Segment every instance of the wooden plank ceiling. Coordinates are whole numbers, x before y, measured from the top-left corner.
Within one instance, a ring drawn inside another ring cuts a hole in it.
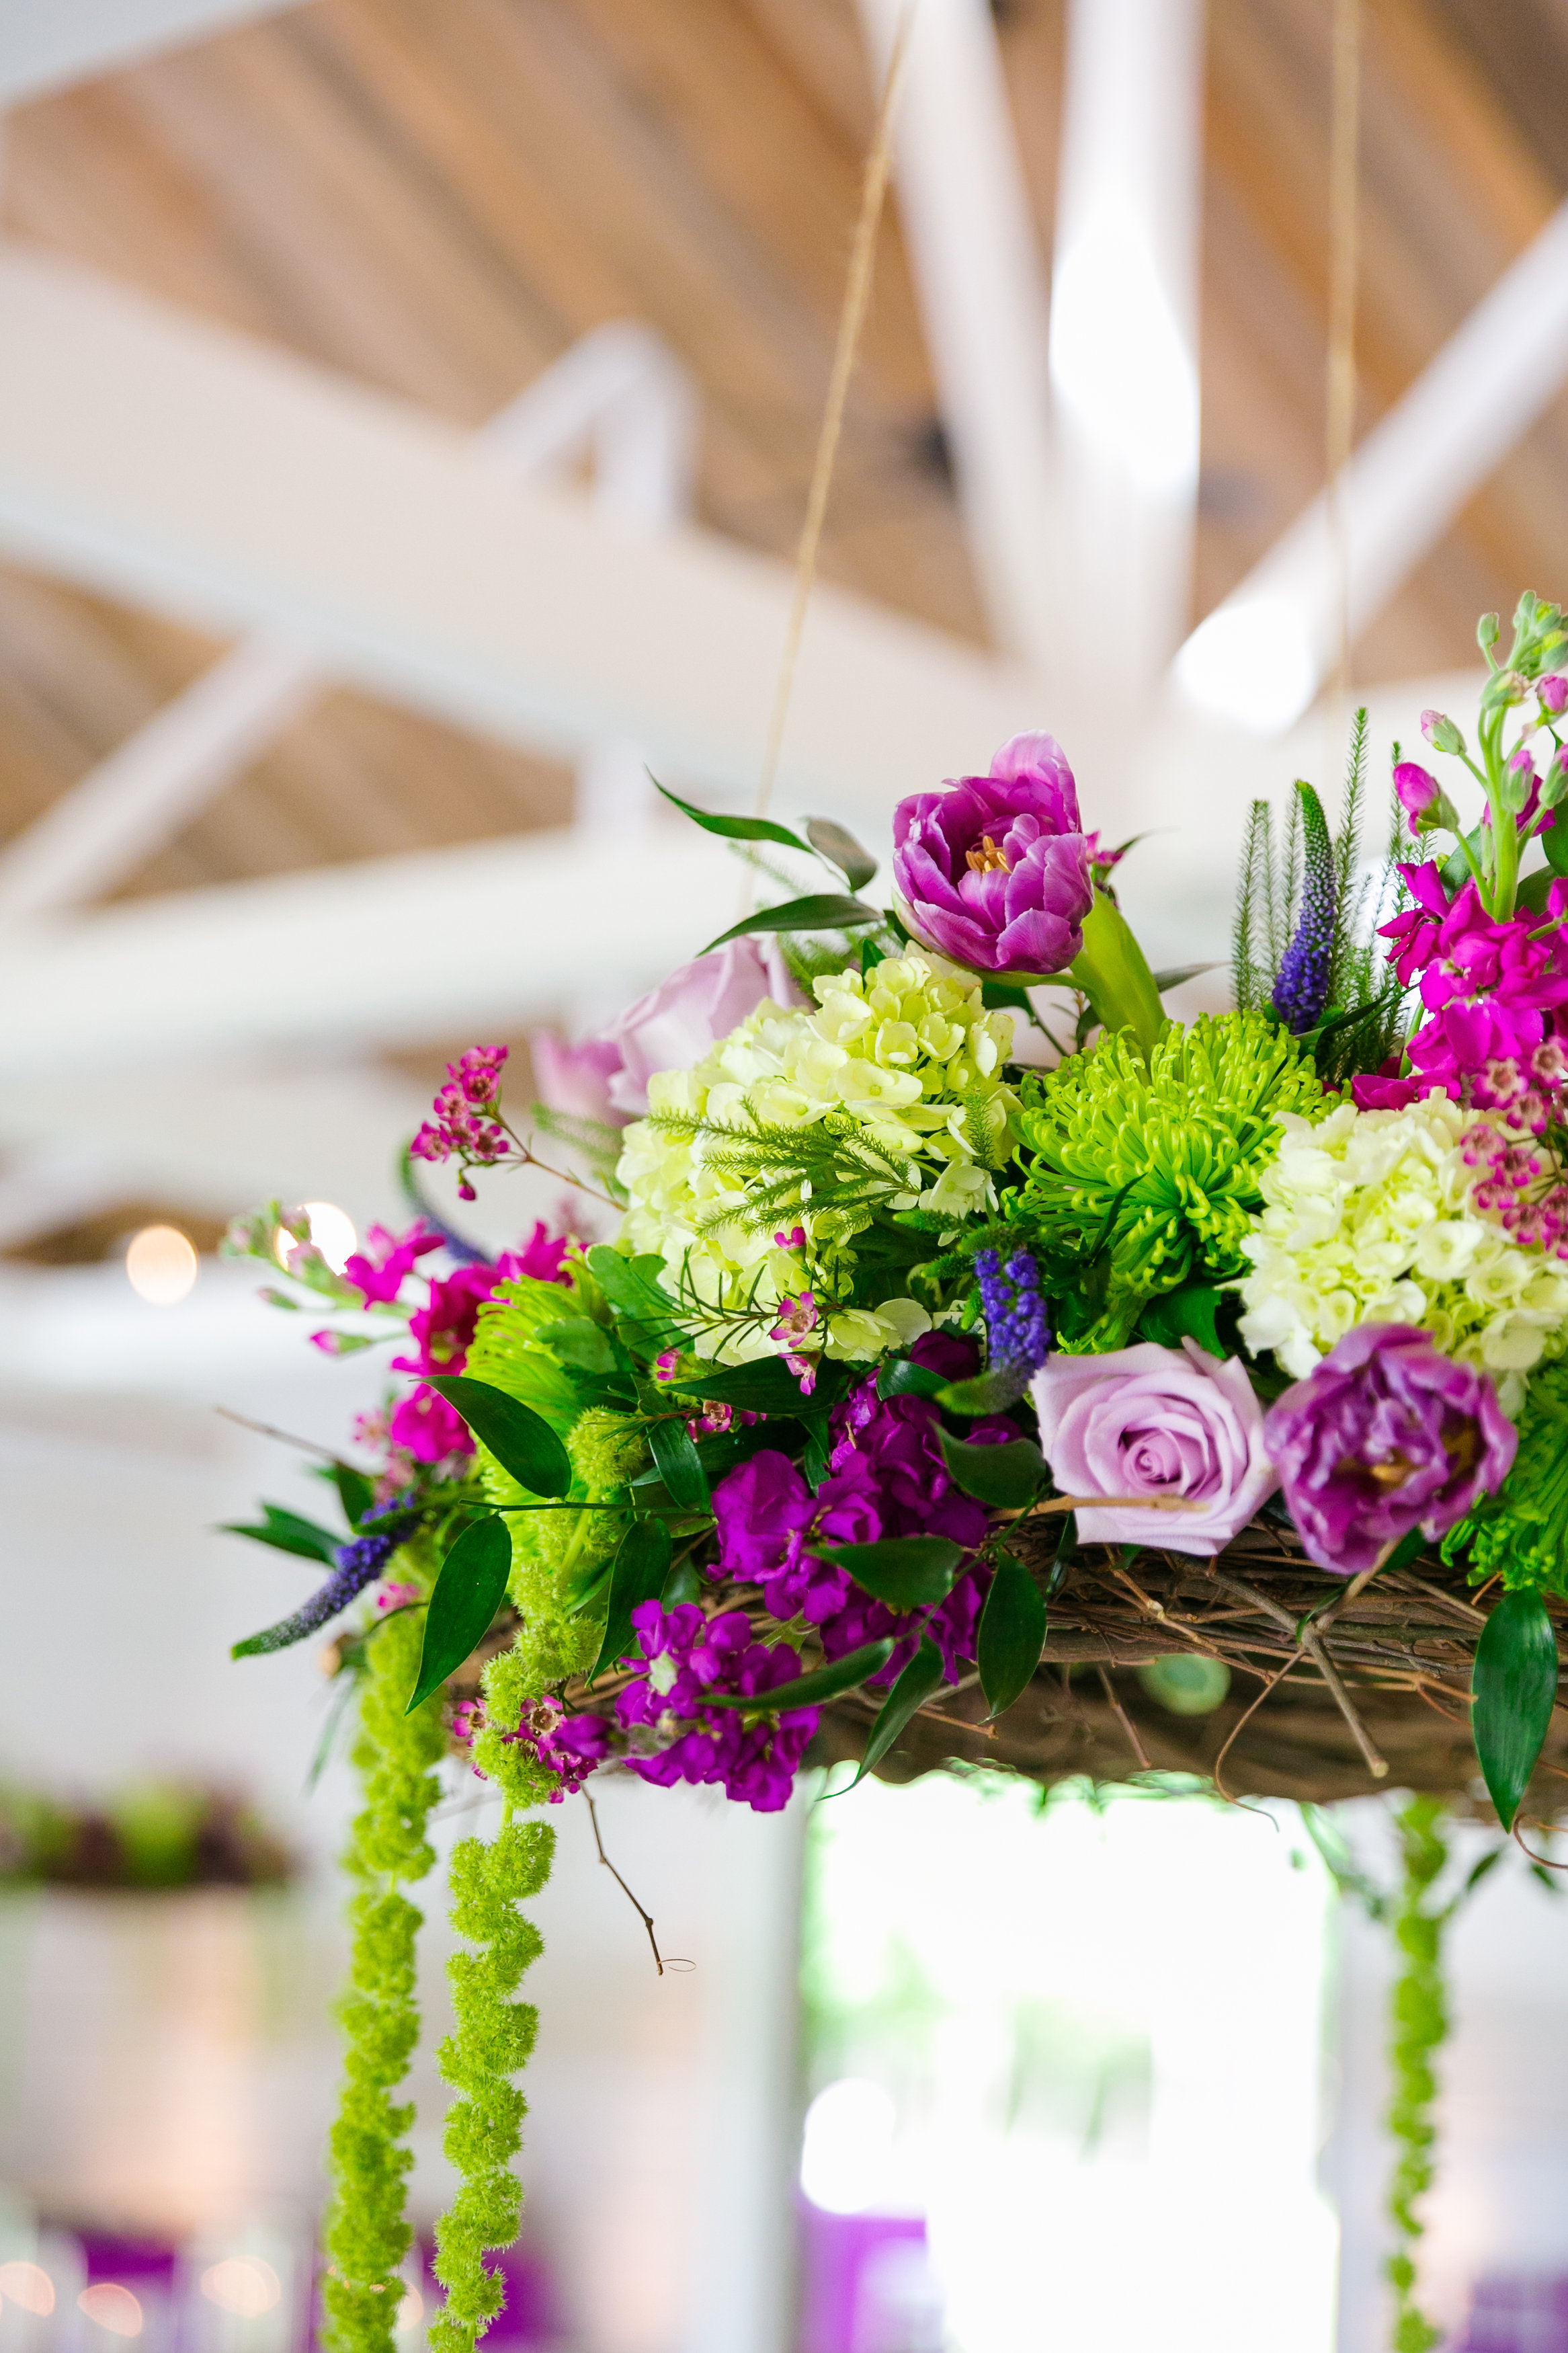
[[[683,355],[702,388],[701,520],[749,544],[787,555],[799,527],[872,105],[850,0],[312,0],[312,5],[20,111],[9,128],[3,196],[6,230],[474,426],[589,328],[619,316],[649,320]],[[1328,0],[1211,0],[1204,320],[1205,462],[1194,614],[1231,586],[1319,485],[1322,431]],[[1362,427],[1395,398],[1568,190],[1568,0],[1366,0]],[[127,887],[159,891],[561,822],[571,781],[558,767],[337,691]],[[952,492],[907,257],[889,219],[823,554],[826,575],[975,638],[985,632]],[[202,667],[214,649],[194,634],[15,571],[0,572],[0,836],[16,830]],[[1357,649],[1363,677],[1405,675],[1466,659],[1475,614],[1527,586],[1568,591],[1568,402],[1558,403]],[[1048,252],[1063,41],[1061,0],[1010,0],[997,6],[1025,165]]]

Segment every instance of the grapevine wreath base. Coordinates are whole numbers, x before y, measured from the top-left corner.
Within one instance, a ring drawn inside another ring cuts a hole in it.
[[[897,1782],[945,1765],[994,1766],[1047,1786],[1075,1777],[1121,1783],[1149,1770],[1214,1778],[1224,1793],[1324,1803],[1396,1788],[1443,1798],[1454,1811],[1495,1820],[1478,1771],[1468,1715],[1475,1650],[1485,1619],[1462,1567],[1447,1566],[1433,1550],[1351,1592],[1326,1580],[1285,1529],[1260,1519],[1212,1562],[1173,1554],[1086,1546],[1061,1573],[1049,1604],[1049,1630],[1039,1669],[1023,1696],[993,1725],[976,1680],[942,1694],[910,1724],[875,1772]],[[882,1694],[855,1693],[826,1710],[814,1755],[824,1763],[859,1758]],[[1568,1799],[1568,1714],[1557,1712],[1520,1817],[1552,1820]],[[1056,1524],[1048,1520],[1014,1546],[1048,1590],[1055,1572]],[[1184,1653],[1211,1662],[1210,1694],[1183,1692],[1180,1678],[1138,1672]]]

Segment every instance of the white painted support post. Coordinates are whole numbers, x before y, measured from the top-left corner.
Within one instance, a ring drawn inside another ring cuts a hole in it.
[[[1348,470],[1345,491],[1352,632],[1374,617],[1568,380],[1568,206],[1563,206],[1483,299],[1409,390],[1362,442]],[[1175,663],[1175,681],[1187,698],[1205,712],[1269,735],[1288,728],[1310,704],[1333,659],[1338,628],[1334,563],[1325,503],[1320,496],[1186,642]]]
[[[1085,691],[1125,712],[1146,706],[1186,629],[1199,459],[1198,286],[1201,225],[1204,0],[1071,0],[1050,315],[1050,369],[1059,535],[1054,549],[1064,653]]]
[[[1019,157],[989,0],[918,0],[897,127],[897,183],[900,206],[971,551],[994,636],[1003,648],[1043,671],[1053,651],[1058,573],[1050,515],[1045,273]],[[880,79],[910,0],[859,0],[862,25]]]
[[[309,706],[323,684],[318,665],[304,649],[260,633],[245,639],[46,810],[0,857],[0,921],[30,918],[81,902],[110,888],[180,832]],[[607,519],[638,535],[671,527],[688,513],[697,427],[697,398],[689,375],[654,330],[631,322],[613,322],[586,335],[474,437],[475,453],[509,480],[555,471],[582,453],[594,461],[596,506]],[[589,749],[580,773],[580,796],[594,821],[634,826],[650,798],[639,751],[616,737]]]

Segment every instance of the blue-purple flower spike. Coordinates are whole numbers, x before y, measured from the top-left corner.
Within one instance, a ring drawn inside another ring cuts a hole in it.
[[[1006,1370],[1025,1381],[1045,1362],[1051,1338],[1038,1286],[1038,1269],[1031,1253],[1019,1250],[1003,1268],[996,1250],[978,1251],[974,1261],[986,1331],[988,1369]]]
[[[1311,786],[1299,781],[1304,840],[1303,873],[1298,928],[1283,957],[1271,998],[1274,1009],[1293,1034],[1301,1035],[1315,1028],[1328,1005],[1338,898],[1332,848],[1321,804]]]
[[[301,1641],[337,1616],[379,1575],[414,1525],[416,1514],[405,1514],[374,1534],[355,1538],[337,1548],[335,1567],[331,1577],[289,1618],[232,1647],[233,1657],[267,1654]]]

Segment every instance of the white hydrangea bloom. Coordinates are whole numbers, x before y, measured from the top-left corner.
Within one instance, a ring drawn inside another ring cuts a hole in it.
[[[767,1000],[691,1070],[656,1074],[648,1083],[649,1114],[682,1113],[721,1125],[807,1127],[831,1113],[852,1116],[865,1134],[917,1164],[922,1182],[886,1201],[887,1208],[924,1208],[960,1219],[995,1206],[992,1167],[1005,1160],[1016,1139],[1017,1099],[999,1074],[1013,1048],[1013,1017],[984,1009],[979,981],[924,951],[816,978],[815,1008],[784,1009]],[[671,1134],[649,1118],[626,1129],[617,1174],[630,1198],[623,1233],[637,1252],[658,1252],[667,1266],[667,1288],[716,1308],[768,1307],[814,1289],[826,1355],[865,1360],[918,1335],[930,1320],[915,1301],[893,1297],[871,1310],[841,1305],[853,1247],[833,1232],[831,1219],[804,1210],[805,1249],[780,1249],[771,1233],[752,1233],[715,1213],[745,1198],[745,1186],[711,1161],[722,1140]],[[697,1345],[731,1363],[778,1353],[765,1324],[749,1329],[712,1330]]]
[[[1512,1241],[1497,1220],[1477,1209],[1471,1196],[1488,1171],[1465,1160],[1459,1138],[1480,1116],[1436,1092],[1402,1111],[1363,1111],[1343,1104],[1318,1124],[1283,1113],[1279,1155],[1259,1180],[1266,1205],[1245,1248],[1254,1271],[1241,1282],[1241,1337],[1254,1354],[1270,1349],[1292,1377],[1304,1377],[1351,1327],[1373,1321],[1424,1326],[1445,1353],[1483,1367],[1494,1377],[1505,1411],[1516,1412],[1524,1396],[1524,1376],[1546,1355],[1561,1354],[1568,1314],[1568,1266]]]

